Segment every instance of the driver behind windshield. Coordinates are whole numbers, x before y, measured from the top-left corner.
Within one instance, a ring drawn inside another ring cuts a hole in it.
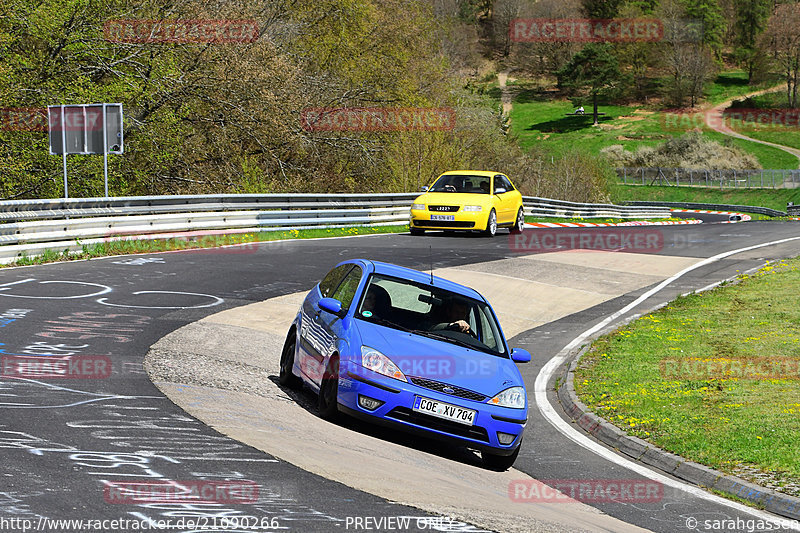
[[[448,330],[459,331],[465,333],[471,333],[469,323],[467,322],[469,307],[465,301],[459,299],[451,298],[443,304],[443,312],[441,316],[444,321],[436,324],[431,329],[432,331],[441,330]]]

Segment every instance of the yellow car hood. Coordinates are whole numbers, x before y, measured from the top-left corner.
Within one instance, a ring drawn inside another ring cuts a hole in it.
[[[491,202],[491,198],[490,194],[471,193],[434,192],[422,194],[413,202],[429,205],[484,205]]]

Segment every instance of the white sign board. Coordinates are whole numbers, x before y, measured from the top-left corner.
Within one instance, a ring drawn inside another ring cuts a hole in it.
[[[108,103],[106,104],[88,104],[78,105],[48,106],[49,150],[50,154],[102,154],[107,153],[120,154],[124,153],[124,143],[122,123],[123,119],[122,103]]]
[[[104,103],[100,104],[89,104],[48,106],[48,134],[50,154],[58,154],[63,156],[64,188],[64,197],[68,199],[67,168],[67,154],[102,154],[104,158],[104,180],[105,196],[108,197],[108,176],[107,157],[109,153],[116,154],[124,154],[123,114],[122,103]]]

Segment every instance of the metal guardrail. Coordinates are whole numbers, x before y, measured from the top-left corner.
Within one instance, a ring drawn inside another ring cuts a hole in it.
[[[735,211],[739,212],[760,214],[772,217],[778,217],[787,216],[787,213],[769,208],[756,206],[721,204],[698,203],[680,202],[654,202],[632,201],[626,204],[633,206],[642,206],[646,205],[653,206],[659,206],[682,209],[712,210],[713,211]]]
[[[35,256],[47,250],[79,250],[85,245],[124,239],[186,238],[187,233],[242,233],[296,229],[349,227],[363,225],[407,225],[410,204],[420,193],[398,193],[394,194],[280,194],[244,195],[153,196],[109,198],[14,200],[0,201],[0,225],[0,263],[8,263],[22,255]],[[586,204],[534,197],[523,197],[527,215],[551,217],[667,218],[670,210],[661,207],[621,206],[607,204]]]
[[[638,167],[634,168],[627,167],[616,169],[618,176],[623,184],[630,185],[652,185],[693,186],[725,189],[726,188],[800,188],[800,169],[769,169],[747,170],[663,168],[659,167],[649,168]]]
[[[420,193],[376,194],[319,194],[300,193],[296,194],[220,195],[193,195],[122,197],[108,198],[13,200],[0,202],[0,222],[80,217],[144,215],[160,215],[172,213],[256,210],[330,209],[354,207],[407,207]]]
[[[597,204],[579,203],[545,198],[524,196],[523,201],[526,215],[541,217],[576,218],[576,217],[585,218],[670,218],[670,212],[668,208],[660,207],[634,206],[629,205],[623,206],[611,204]]]

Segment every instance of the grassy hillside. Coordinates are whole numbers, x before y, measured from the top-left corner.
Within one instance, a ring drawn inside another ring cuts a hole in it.
[[[567,116],[576,109],[570,100],[554,98],[553,94],[538,90],[526,90],[524,82],[517,85],[523,89],[514,98],[511,116],[511,131],[523,149],[537,148],[552,154],[562,155],[577,147],[584,151],[597,156],[604,147],[618,144],[631,151],[641,146],[653,146],[686,132],[671,125],[665,111],[653,106],[641,105],[600,105],[600,111],[606,114],[600,118],[598,127],[593,127],[589,104],[584,106],[587,112],[586,116]],[[779,149],[744,140],[731,138],[703,127],[703,134],[713,141],[728,143],[754,155],[763,168],[789,169],[798,167],[797,158]],[[729,72],[720,75],[707,88],[708,103],[717,103],[759,89],[747,85],[745,73],[739,72]],[[779,142],[780,132],[765,132],[763,139]],[[800,147],[800,132],[795,139],[790,138],[787,144],[792,145],[795,140]],[[492,91],[488,94],[500,96],[497,92]]]
[[[731,189],[720,191],[719,189],[694,187],[620,185],[613,187],[612,200],[616,203],[628,201],[655,201],[678,202],[715,203],[767,207],[785,212],[788,201],[800,205],[800,189]]]

